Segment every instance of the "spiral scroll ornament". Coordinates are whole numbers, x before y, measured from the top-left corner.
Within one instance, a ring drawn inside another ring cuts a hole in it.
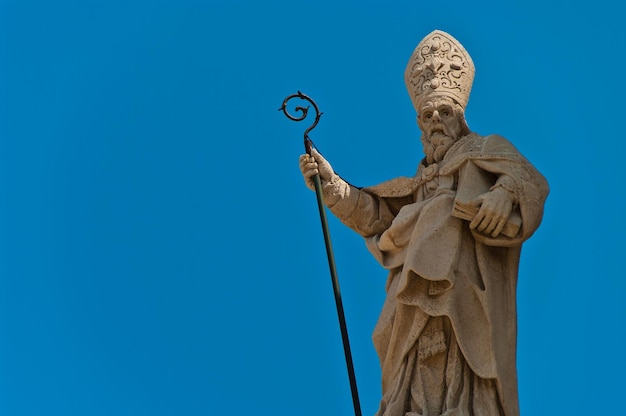
[[[316,127],[322,114],[319,109],[316,103],[308,96],[299,91],[285,98],[279,111],[283,111],[286,116],[291,120],[300,122],[306,119],[308,115],[309,106],[304,107],[300,105],[295,107],[295,112],[301,115],[294,115],[287,110],[287,103],[294,98],[298,98],[309,102],[313,107],[316,113],[314,123],[304,131],[304,145],[307,154],[311,154],[312,142],[308,135],[311,130]]]

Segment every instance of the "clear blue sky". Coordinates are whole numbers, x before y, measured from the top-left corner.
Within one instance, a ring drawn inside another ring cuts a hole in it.
[[[413,172],[422,156],[414,111],[403,84],[403,71],[414,46],[430,31],[441,28],[459,39],[470,53],[478,70],[466,115],[471,129],[482,134],[498,133],[510,139],[548,178],[551,190],[542,227],[523,248],[518,289],[519,328],[518,359],[522,415],[616,414],[623,393],[626,282],[624,267],[624,98],[625,34],[618,2],[520,1],[494,2],[190,1],[20,1],[0,0],[0,415],[77,415],[351,415],[352,404],[314,194],[305,188],[297,167],[304,125],[290,121],[277,111],[284,97],[300,89],[314,98],[324,114],[312,137],[337,170],[352,183],[367,186]],[[380,398],[380,370],[370,337],[384,297],[385,273],[370,256],[360,238],[329,218],[364,415],[374,414]]]

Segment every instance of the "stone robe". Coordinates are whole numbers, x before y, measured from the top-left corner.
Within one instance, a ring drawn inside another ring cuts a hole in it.
[[[364,237],[368,248],[383,267],[389,270],[386,299],[373,335],[373,341],[381,362],[383,395],[377,416],[519,415],[516,366],[516,287],[521,245],[536,229],[541,221],[548,185],[542,175],[504,138],[494,135],[484,137],[471,133],[454,143],[440,163],[427,166],[422,161],[414,178],[400,177],[371,188],[357,189],[337,177],[324,185],[325,203],[341,221]],[[515,195],[514,213],[522,219],[517,235],[493,238],[470,229],[469,222],[452,215],[456,197],[464,190],[476,186],[466,172],[476,170],[494,187],[501,186]]]

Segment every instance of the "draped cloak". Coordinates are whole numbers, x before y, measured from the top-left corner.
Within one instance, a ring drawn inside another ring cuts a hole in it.
[[[382,368],[383,397],[378,415],[393,416],[394,401],[405,400],[410,383],[399,379],[415,372],[407,368],[409,351],[416,346],[430,317],[448,317],[458,347],[471,371],[480,378],[494,380],[503,413],[507,416],[519,416],[516,364],[516,287],[521,245],[537,229],[543,214],[543,205],[548,193],[548,185],[543,176],[504,138],[494,135],[484,137],[471,133],[454,143],[440,163],[428,166],[421,162],[416,176],[397,178],[370,188],[358,189],[339,179],[332,180],[323,186],[327,205],[340,220],[365,238],[367,247],[383,267],[389,270],[386,300],[373,334],[373,340]],[[463,173],[470,168],[478,169],[496,186],[502,186],[516,196],[514,210],[521,218],[521,227],[514,237],[499,235],[496,239],[470,229],[469,222],[452,215],[456,196],[466,187],[473,186]]]

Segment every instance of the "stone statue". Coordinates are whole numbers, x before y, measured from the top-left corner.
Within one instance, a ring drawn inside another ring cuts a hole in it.
[[[300,157],[300,167],[308,187],[313,189],[312,177],[319,172],[326,206],[346,225],[364,237],[368,249],[389,273],[386,288],[387,296],[372,337],[382,367],[382,399],[376,416],[503,416],[519,416],[516,365],[516,287],[521,245],[539,227],[548,190],[547,180],[505,139],[497,135],[481,136],[470,131],[464,116],[474,75],[474,65],[468,53],[456,39],[443,31],[434,31],[423,39],[412,54],[405,73],[405,83],[416,111],[425,156],[413,177],[400,177],[369,188],[356,188],[337,175],[329,163],[316,151]]]

